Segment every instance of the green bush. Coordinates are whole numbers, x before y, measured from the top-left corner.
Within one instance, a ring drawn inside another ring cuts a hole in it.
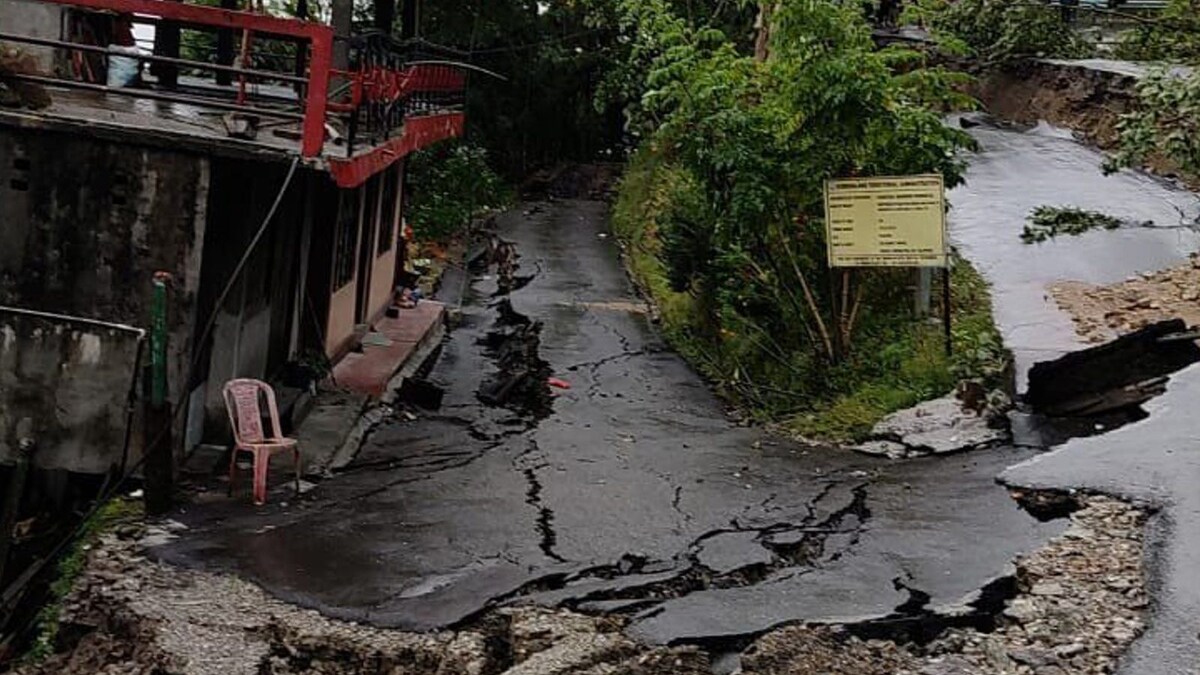
[[[769,50],[752,55],[713,26],[692,24],[662,0],[622,0],[623,26],[644,79],[632,124],[645,138],[621,184],[614,215],[616,231],[626,241],[632,272],[661,309],[665,334],[722,392],[762,419],[792,419],[798,431],[831,438],[857,437],[885,412],[951,390],[959,369],[943,352],[937,326],[912,316],[912,270],[879,269],[832,272],[827,268],[823,200],[825,179],[837,177],[940,173],[951,187],[962,179],[962,150],[973,146],[969,135],[942,123],[941,112],[963,104],[955,78],[910,50],[876,50],[869,28],[856,8],[831,2],[779,3],[769,17]]]
[[[144,517],[142,502],[118,497],[110,500],[98,509],[81,525],[80,532],[71,546],[57,563],[55,580],[50,584],[49,597],[35,619],[38,632],[33,644],[23,658],[24,662],[36,664],[54,652],[58,637],[62,604],[86,567],[88,552],[101,535],[122,524],[136,522]]]
[[[407,211],[407,218],[415,233],[420,239],[441,240],[461,232],[479,212],[487,209],[500,207],[512,200],[511,190],[489,165],[486,151],[480,147],[463,142],[443,144],[413,154],[410,159],[407,187],[410,201]]]
[[[1170,0],[1166,9],[1158,16],[1140,23],[1123,34],[1116,50],[1116,56],[1121,59],[1141,61],[1165,61],[1194,63],[1200,60],[1200,0]]]
[[[1062,21],[1060,6],[1037,0],[1026,2],[1012,2],[1008,0],[919,0],[908,13],[908,19],[927,24],[950,52],[972,54],[986,65],[999,65],[1026,58],[1083,58],[1094,54],[1095,45]]]
[[[648,146],[634,155],[619,186],[613,214],[614,231],[624,243],[631,275],[659,309],[662,330],[672,345],[727,396],[760,420],[779,420],[796,433],[810,438],[839,441],[861,439],[885,414],[949,392],[960,379],[976,379],[991,387],[1007,384],[1009,358],[992,320],[990,300],[985,281],[964,261],[956,258],[952,274],[953,334],[954,356],[946,356],[941,325],[936,320],[916,319],[911,315],[910,270],[881,270],[860,273],[873,300],[846,358],[833,365],[812,348],[798,316],[770,303],[762,310],[788,316],[769,331],[743,314],[743,309],[719,304],[714,314],[705,309],[695,286],[679,290],[672,277],[663,235],[696,199],[699,189],[696,178]],[[746,304],[755,302],[750,293]]]

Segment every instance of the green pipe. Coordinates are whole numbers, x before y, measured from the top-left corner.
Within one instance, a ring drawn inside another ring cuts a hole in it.
[[[151,328],[151,389],[150,404],[156,408],[160,408],[166,403],[167,373],[167,288],[165,275],[159,273],[154,275],[153,286]]]

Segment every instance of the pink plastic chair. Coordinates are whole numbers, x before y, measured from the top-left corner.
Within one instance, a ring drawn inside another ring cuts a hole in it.
[[[296,440],[283,436],[273,389],[265,383],[254,379],[236,379],[225,383],[223,395],[235,440],[235,446],[230,458],[229,479],[229,491],[232,496],[236,475],[236,460],[239,452],[250,452],[253,456],[253,491],[255,505],[263,505],[266,500],[268,467],[271,455],[277,452],[292,450],[296,467],[296,488],[298,493],[301,467],[300,456]],[[264,434],[260,401],[260,393],[265,397],[272,425],[272,434],[269,438]]]

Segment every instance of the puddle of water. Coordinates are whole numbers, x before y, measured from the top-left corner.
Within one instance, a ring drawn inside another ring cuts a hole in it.
[[[1043,124],[1025,131],[984,124],[968,129],[981,148],[971,159],[965,184],[950,191],[949,227],[951,240],[991,283],[996,322],[1016,358],[1018,389],[1025,390],[1027,369],[1036,361],[1049,360],[1086,346],[1077,336],[1069,316],[1057,308],[1046,288],[1050,282],[1068,279],[1100,284],[1116,282],[1142,271],[1162,269],[1185,260],[1190,252],[1200,249],[1200,233],[1175,226],[1200,214],[1195,195],[1149,175],[1128,171],[1105,177],[1100,170],[1104,155],[1073,140],[1068,132]],[[1173,228],[1158,230],[1142,228],[1096,231],[1031,245],[1023,243],[1019,237],[1030,211],[1040,205],[1077,206],[1136,222],[1147,221]]]

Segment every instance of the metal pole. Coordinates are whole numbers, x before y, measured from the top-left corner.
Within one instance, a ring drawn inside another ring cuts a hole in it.
[[[169,59],[176,59],[180,58],[181,35],[179,23],[171,21],[166,21],[157,26],[155,34],[154,54]],[[156,76],[160,85],[167,89],[175,89],[178,82],[178,68],[169,61],[152,64],[151,73]]]
[[[218,31],[216,47],[217,53],[217,64],[232,68],[234,59],[234,36],[232,28],[223,28]],[[232,84],[232,79],[228,71],[216,71],[216,84],[226,86]],[[220,5],[222,9],[231,10],[238,10],[238,0],[221,0]]]
[[[8,74],[7,78],[14,80],[33,82],[50,86],[103,92],[107,94],[172,102],[188,103],[215,109],[251,113],[267,117],[292,120],[308,121],[307,115],[269,108],[236,104],[216,100],[178,94],[166,94],[150,90],[126,88],[112,88],[102,85],[74,81],[42,76],[22,74]],[[323,101],[320,114],[324,114]]]
[[[914,298],[914,312],[917,318],[924,318],[929,316],[931,308],[932,282],[933,273],[932,268],[926,267],[919,267],[916,271],[916,282]]]
[[[418,0],[401,0],[401,39],[408,40],[415,38],[419,35],[418,25],[419,19],[419,13]]]
[[[161,514],[170,509],[173,490],[174,464],[171,437],[172,416],[167,396],[167,315],[168,309],[167,286],[170,276],[164,272],[156,272],[152,282],[151,322],[148,406],[145,415],[146,460],[144,465],[145,483],[145,503],[148,514]]]
[[[229,73],[253,78],[257,80],[289,82],[300,84],[308,83],[303,74],[294,75],[259,69],[249,69],[236,66],[225,66],[186,59],[155,55],[139,54],[137,59],[152,63],[168,63],[193,69]],[[82,52],[123,56],[128,55],[118,50],[103,46],[91,45],[67,41],[19,35],[0,31],[0,40],[43,46],[57,47]],[[307,42],[301,41],[302,46]]]
[[[830,317],[829,328],[831,334],[833,353],[831,361],[835,364],[840,363],[844,351],[843,347],[840,314],[838,307],[837,274],[837,268],[830,266],[828,270],[829,295],[830,299]]]
[[[945,347],[946,356],[952,356],[953,352],[952,343],[952,315],[951,292],[951,272],[949,266],[949,261],[947,261],[947,265],[942,268],[943,314],[943,320]]]

